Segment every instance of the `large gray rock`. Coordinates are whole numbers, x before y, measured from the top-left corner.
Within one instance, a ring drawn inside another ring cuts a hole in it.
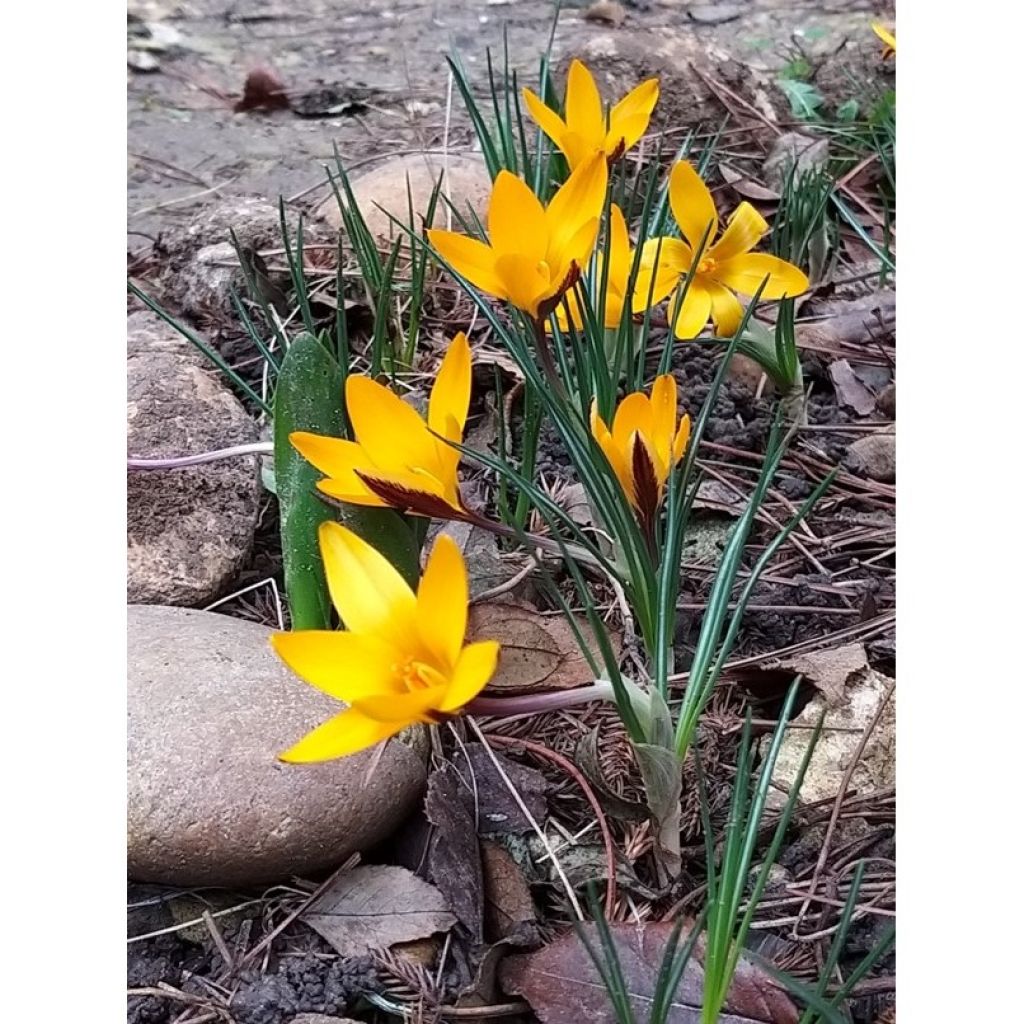
[[[128,477],[127,597],[133,603],[196,605],[206,603],[226,591],[246,562],[253,544],[258,512],[259,488],[257,456],[248,456],[185,469],[132,471]],[[139,351],[128,357],[127,447],[130,457],[151,458],[193,454],[257,440],[257,427],[234,396],[216,378],[182,355],[170,350]]]
[[[189,362],[198,366],[209,367],[210,363],[204,355],[186,338],[155,313],[148,309],[142,309],[127,315],[127,353],[129,357],[156,353],[176,355]]]
[[[411,190],[415,230],[421,231],[432,191],[443,173],[442,194],[435,209],[435,225],[445,225],[447,206],[442,195],[448,194],[456,209],[472,223],[471,209],[485,224],[492,182],[482,155],[453,154],[446,156],[416,154],[391,159],[371,170],[362,173],[351,181],[354,197],[371,233],[380,238],[398,237],[402,234],[386,213],[392,214],[403,226],[409,223],[409,190]],[[344,221],[333,191],[315,211],[332,226],[340,227]]]
[[[276,756],[342,707],[293,675],[271,650],[267,627],[213,613],[168,607],[128,606],[128,874],[135,880],[184,885],[240,885],[272,881],[329,868],[386,837],[411,809],[425,783],[425,750],[391,741],[374,767],[375,751],[321,764],[287,765]],[[422,730],[415,731],[412,741],[424,748]]]

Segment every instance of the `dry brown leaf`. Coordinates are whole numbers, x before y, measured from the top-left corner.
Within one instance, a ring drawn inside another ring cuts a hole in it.
[[[725,164],[719,164],[719,171],[722,177],[737,194],[744,198],[760,202],[778,202],[781,198],[781,194],[776,190],[767,187],[744,175]]]
[[[824,695],[829,705],[837,705],[843,702],[847,681],[851,675],[868,667],[867,654],[862,643],[852,643],[836,648],[801,654],[779,660],[763,663],[763,670],[785,670],[802,676]]]
[[[365,955],[369,948],[388,948],[394,944],[424,938],[436,932],[448,931],[456,920],[439,890],[401,866],[369,865],[341,873],[332,883],[303,913],[300,919],[314,929],[342,956]]]
[[[577,934],[571,930],[535,953],[506,957],[499,974],[506,991],[526,998],[543,1024],[615,1024],[616,1017],[606,991],[593,962]],[[637,1020],[647,1020],[665,946],[673,925],[663,922],[637,927],[631,924],[610,924]],[[773,984],[768,975],[747,960],[741,958],[719,1024],[797,1024],[798,1012],[787,995]],[[697,1024],[701,1014],[703,970],[697,961],[703,953],[699,941],[695,957],[688,962],[666,1018],[666,1024]],[[594,924],[585,925],[592,946],[600,948]]]
[[[235,112],[244,112],[254,110],[268,110],[286,109],[291,105],[283,83],[274,70],[264,67],[258,67],[249,72],[244,83],[243,96],[234,106]]]
[[[485,901],[485,933],[493,943],[504,939],[523,946],[536,940],[536,912],[529,885],[520,867],[504,847],[492,841],[485,840],[480,843],[483,862]]]
[[[469,640],[493,639],[501,643],[501,653],[497,673],[488,685],[485,695],[498,695],[538,690],[569,689],[593,681],[593,673],[577,644],[571,626],[560,616],[545,616],[529,606],[510,603],[487,602],[471,607],[469,621]],[[588,623],[580,618],[577,623],[584,639],[594,651],[598,649]],[[616,634],[610,633],[611,645],[618,651],[622,642]]]
[[[874,412],[876,401],[874,394],[864,385],[846,359],[839,359],[830,364],[829,371],[839,403],[852,409],[860,416],[866,416]]]

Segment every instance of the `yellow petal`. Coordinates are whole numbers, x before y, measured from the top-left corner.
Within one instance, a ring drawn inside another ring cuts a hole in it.
[[[574,171],[595,155],[604,155],[603,147],[595,144],[594,139],[589,139],[578,132],[567,130],[563,136],[560,147],[568,162],[571,171]]]
[[[488,210],[488,229],[492,248],[498,257],[506,253],[520,254],[537,261],[544,258],[547,246],[547,231],[544,208],[536,196],[523,180],[503,169],[495,180]]]
[[[469,406],[471,386],[472,362],[471,350],[465,334],[460,331],[452,340],[443,359],[431,391],[428,408],[428,425],[434,432],[447,436],[449,417],[456,422],[458,434],[450,439],[461,441]]]
[[[370,717],[385,722],[398,722],[400,728],[419,722],[429,722],[435,717],[430,713],[439,710],[449,686],[445,683],[421,689],[411,690],[395,695],[369,697],[356,703],[352,706]]]
[[[615,288],[620,295],[624,294],[632,265],[630,245],[627,225],[622,211],[618,205],[613,203],[610,207],[609,220],[609,239],[608,252],[609,258],[608,277],[609,285]]]
[[[688,415],[684,415],[681,420],[673,442],[672,457],[673,464],[677,463],[684,455],[688,446],[691,428],[691,423]]]
[[[709,255],[717,260],[725,260],[750,251],[760,240],[768,230],[768,224],[758,211],[748,202],[742,202],[733,213],[718,242],[712,246]]]
[[[711,315],[715,328],[715,334],[720,337],[733,337],[742,320],[744,309],[742,305],[730,289],[710,279],[704,279],[702,283],[707,290],[711,299]]]
[[[329,477],[336,487],[359,494],[366,489],[356,475],[355,470],[372,470],[376,468],[363,447],[356,442],[305,432],[294,432],[288,436],[290,443],[312,465]]]
[[[328,695],[347,702],[376,694],[398,692],[400,688],[392,670],[396,658],[390,646],[370,636],[348,632],[317,630],[274,633],[270,639],[274,650],[291,669],[304,680]]]
[[[512,304],[533,316],[537,316],[539,303],[554,294],[558,286],[541,268],[537,262],[525,256],[508,253],[499,257],[496,264],[508,299]]]
[[[331,599],[347,629],[353,632],[371,635],[402,650],[414,650],[416,599],[408,584],[384,556],[353,532],[339,523],[328,521],[319,526],[319,540]]]
[[[642,313],[649,307],[655,306],[668,296],[678,283],[680,276],[688,271],[692,258],[689,246],[677,239],[665,237],[651,239],[644,243],[633,293],[633,313]]]
[[[615,414],[612,427],[612,435],[617,446],[624,451],[628,450],[631,436],[636,432],[645,438],[651,437],[653,432],[654,417],[650,399],[641,392],[635,392],[626,396],[619,405]]]
[[[659,84],[657,79],[651,78],[641,83],[628,93],[625,97],[612,107],[609,119],[609,137],[614,139],[623,138],[626,150],[630,149],[646,131],[653,110],[659,98]]]
[[[387,503],[371,491],[360,478],[354,484],[342,483],[327,477],[316,485],[318,490],[338,501],[366,507],[389,507]]]
[[[444,533],[437,537],[419,584],[417,594],[417,622],[420,638],[424,646],[433,654],[445,673],[452,672],[462,648],[465,637],[469,596],[467,571],[461,551],[454,539]]]
[[[754,295],[767,275],[768,281],[761,297],[765,299],[778,299],[786,296],[793,297],[801,294],[809,288],[809,281],[806,275],[795,266],[775,256],[759,253],[747,253],[719,263],[714,270],[714,277],[718,282],[735,291],[745,295]]]
[[[346,405],[356,438],[377,469],[390,473],[403,471],[410,467],[417,467],[428,470],[436,469],[438,444],[418,412],[387,388],[366,377],[351,374],[346,381]]]
[[[680,310],[678,311],[681,288],[676,291],[668,310],[668,323],[674,326],[675,336],[683,341],[697,337],[707,324],[711,310],[711,296],[697,278],[693,278]]]
[[[571,63],[567,78],[565,109],[566,109],[566,123],[570,131],[577,133],[585,138],[595,147],[601,147],[605,137],[605,124],[602,103],[598,89],[591,73],[581,61],[574,59]]]
[[[672,441],[677,419],[677,387],[675,379],[671,374],[663,374],[656,378],[651,389],[650,404],[652,412],[652,432],[655,445],[660,460],[667,465],[670,457]]]
[[[894,55],[896,51],[896,36],[887,30],[879,23],[873,22],[871,27],[875,34],[885,45],[886,49],[883,53],[883,57],[888,55],[889,51]]]
[[[530,114],[539,126],[558,148],[562,148],[562,139],[566,133],[567,127],[564,121],[533,92],[525,87],[522,91],[523,98]]]
[[[570,237],[560,255],[560,262],[551,264],[553,276],[552,282],[561,286],[574,263],[580,272],[585,270],[595,247],[600,224],[599,219],[595,218],[583,224],[572,237]]]
[[[461,708],[480,693],[492,677],[496,669],[500,646],[497,641],[481,641],[467,646],[460,654],[443,700],[440,706],[441,711],[451,713]]]
[[[548,241],[547,262],[554,268],[567,266],[571,258],[580,262],[580,254],[570,250],[571,245],[585,225],[592,221],[599,221],[603,210],[608,180],[607,162],[602,153],[597,153],[576,169],[553,197],[547,208]],[[589,259],[589,250],[581,259]]]
[[[598,415],[596,400],[591,405],[590,417],[591,431],[600,446],[623,490],[632,503],[634,499],[631,472],[626,462],[624,451],[619,448],[603,419]]]
[[[706,185],[688,161],[678,161],[672,169],[669,184],[670,205],[683,237],[693,251],[697,250],[706,231],[705,252],[709,250],[714,242],[718,226],[717,212],[711,194]]]
[[[491,247],[480,241],[463,234],[437,229],[428,229],[427,234],[430,244],[455,271],[476,287],[500,299],[505,298],[501,283],[494,270],[495,254]]]
[[[280,760],[290,763],[305,763],[320,762],[339,758],[360,752],[400,732],[405,724],[401,722],[382,722],[371,718],[355,708],[349,708],[326,722],[308,734],[290,749],[279,755]]]

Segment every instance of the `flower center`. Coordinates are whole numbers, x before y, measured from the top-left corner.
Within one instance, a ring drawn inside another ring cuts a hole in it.
[[[425,663],[408,657],[404,662],[394,665],[393,671],[407,691],[416,691],[444,684],[444,678],[438,671]]]
[[[704,256],[699,262],[697,268],[697,274],[710,274],[715,270],[717,263],[715,259],[709,256]]]

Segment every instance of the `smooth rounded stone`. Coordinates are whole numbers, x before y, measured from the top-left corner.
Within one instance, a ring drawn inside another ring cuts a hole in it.
[[[169,607],[129,605],[128,614],[128,874],[133,880],[180,885],[240,885],[271,882],[328,868],[384,839],[413,807],[426,782],[426,739],[421,728],[406,734],[410,743],[392,741],[384,748],[321,764],[288,765],[276,756],[341,708],[339,704],[294,676],[270,649],[268,627],[214,613]]]
[[[256,456],[246,456],[183,469],[128,471],[127,598],[132,603],[203,605],[227,591],[247,561],[253,545],[258,515],[260,487]],[[173,351],[141,352],[128,357],[127,450],[131,457],[154,458],[194,454],[256,441],[258,428],[235,397],[212,375]]]
[[[484,223],[489,202],[492,182],[482,155],[452,153],[447,156],[416,154],[394,158],[353,178],[351,184],[356,203],[371,233],[378,238],[398,237],[401,233],[384,211],[389,211],[403,226],[409,223],[409,190],[411,190],[414,225],[417,231],[422,228],[433,189],[443,174],[442,196],[448,195],[457,210],[472,224],[471,210]],[[317,214],[334,227],[341,228],[343,221],[337,198],[333,193],[317,208]],[[439,226],[445,224],[447,207],[443,198],[439,197],[433,221]]]
[[[895,420],[896,414],[896,387],[895,383],[891,383],[883,388],[879,394],[876,401],[876,406],[879,412],[888,419]]]
[[[857,474],[879,482],[892,483],[896,481],[896,439],[894,429],[890,432],[875,433],[854,441],[850,446],[843,460],[847,468]]]

